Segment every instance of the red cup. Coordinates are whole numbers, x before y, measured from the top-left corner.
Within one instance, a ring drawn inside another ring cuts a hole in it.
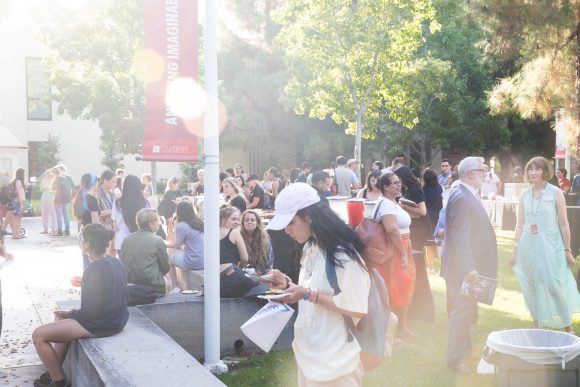
[[[350,225],[354,228],[360,224],[364,218],[364,200],[360,199],[348,199],[346,202],[348,221]]]

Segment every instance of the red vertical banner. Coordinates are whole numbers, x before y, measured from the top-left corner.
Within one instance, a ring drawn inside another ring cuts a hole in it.
[[[153,54],[151,61],[160,66],[163,62],[163,71],[159,72],[160,76],[155,80],[148,82],[146,86],[146,105],[143,147],[143,159],[150,161],[193,161],[198,159],[197,138],[186,130],[183,120],[167,108],[165,98],[168,85],[177,78],[189,78],[194,80],[198,78],[197,0],[144,0],[144,49]],[[154,63],[146,63],[146,66],[155,67]]]

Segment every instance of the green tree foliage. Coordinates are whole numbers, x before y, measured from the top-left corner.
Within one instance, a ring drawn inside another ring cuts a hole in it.
[[[143,15],[142,2],[134,0],[103,0],[87,2],[83,9],[74,11],[64,8],[53,2],[40,3],[36,13],[40,31],[39,38],[50,50],[44,61],[53,87],[53,99],[58,102],[59,113],[67,113],[74,118],[97,121],[102,131],[100,146],[104,153],[103,164],[111,168],[118,167],[123,154],[140,152],[141,141],[143,134],[143,125],[145,102],[144,87],[142,82],[138,80],[132,67],[135,55],[143,48]]]
[[[580,0],[554,1],[539,1],[513,0],[508,2],[500,0],[472,0],[469,5],[487,32],[486,48],[488,53],[504,60],[506,64],[512,64],[515,71],[506,75],[490,94],[489,101],[494,113],[516,111],[523,119],[538,118],[550,120],[555,112],[562,109],[565,118],[569,123],[570,134],[569,139],[571,145],[576,147],[580,138],[578,127],[580,120]]]
[[[487,57],[477,45],[483,38],[483,31],[470,15],[463,2],[459,0],[434,0],[437,18],[441,26],[437,33],[427,37],[426,47],[430,54],[450,68],[439,69],[433,65],[424,72],[431,71],[430,76],[424,76],[417,80],[420,87],[414,87],[420,94],[423,108],[416,127],[416,131],[425,135],[435,144],[445,149],[463,149],[480,154],[487,151],[499,149],[509,144],[510,132],[504,123],[503,117],[492,117],[489,113],[486,91],[493,86],[495,72],[498,71],[497,63]]]
[[[285,89],[286,93],[296,101],[295,111],[322,119],[329,114],[336,123],[346,125],[348,131],[355,134],[354,156],[360,161],[362,136],[374,137],[382,114],[395,124],[413,128],[422,105],[408,84],[422,75],[425,63],[431,69],[429,56],[418,57],[417,53],[424,43],[424,35],[437,29],[434,9],[430,1],[398,0],[319,1],[297,0],[286,3],[277,17],[283,26],[279,34],[279,41],[285,45],[287,64],[292,77]],[[367,126],[374,130],[365,132]]]
[[[231,148],[240,148],[248,151],[250,156],[252,172],[261,173],[270,166],[293,167],[305,160],[322,162],[324,166],[343,149],[334,142],[318,141],[329,133],[335,136],[340,130],[337,125],[329,121],[321,121],[298,115],[291,108],[292,101],[284,95],[284,87],[288,81],[289,76],[283,56],[283,49],[274,38],[280,29],[280,24],[273,19],[273,15],[285,1],[277,0],[223,0],[221,39],[218,55],[219,75],[221,81],[220,98],[226,106],[228,114],[228,124],[219,143]]]
[[[0,20],[1,20],[6,17],[8,17],[11,11],[13,6],[14,0],[0,0]]]
[[[29,176],[34,176],[38,177],[42,175],[46,169],[51,168],[59,163],[61,159],[59,155],[61,148],[60,137],[49,134],[46,142],[32,143],[29,152]]]

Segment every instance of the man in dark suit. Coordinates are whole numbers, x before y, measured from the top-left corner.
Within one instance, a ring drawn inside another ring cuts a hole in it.
[[[477,191],[483,182],[485,170],[483,163],[484,159],[479,157],[467,157],[460,162],[458,168],[460,184],[452,190],[446,207],[445,224],[445,236],[442,248],[442,257],[441,276],[446,280],[449,323],[449,330],[447,360],[447,365],[456,372],[469,374],[470,370],[465,366],[464,357],[472,350],[470,332],[471,325],[477,321],[477,301],[461,295],[461,286],[464,280],[476,281],[479,275],[493,278],[497,278],[497,246],[495,233],[488,216],[477,195]]]

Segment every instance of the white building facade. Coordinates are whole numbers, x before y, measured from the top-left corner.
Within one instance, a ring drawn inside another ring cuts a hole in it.
[[[14,18],[10,17],[0,21],[0,115],[0,176],[12,176],[17,168],[22,167],[29,173],[29,150],[33,150],[36,143],[46,142],[49,136],[58,136],[61,147],[58,157],[76,182],[84,173],[91,172],[99,175],[106,167],[100,164],[104,153],[99,149],[101,131],[96,122],[83,120],[76,120],[67,115],[58,114],[56,102],[50,102],[50,90],[41,60],[47,49],[35,37],[36,32],[32,24],[15,22]],[[127,155],[123,161],[126,173],[138,175],[151,172],[151,163],[136,160],[136,155]],[[165,178],[180,174],[179,163],[159,162],[157,166],[157,178]],[[13,12],[23,12],[17,5]]]

